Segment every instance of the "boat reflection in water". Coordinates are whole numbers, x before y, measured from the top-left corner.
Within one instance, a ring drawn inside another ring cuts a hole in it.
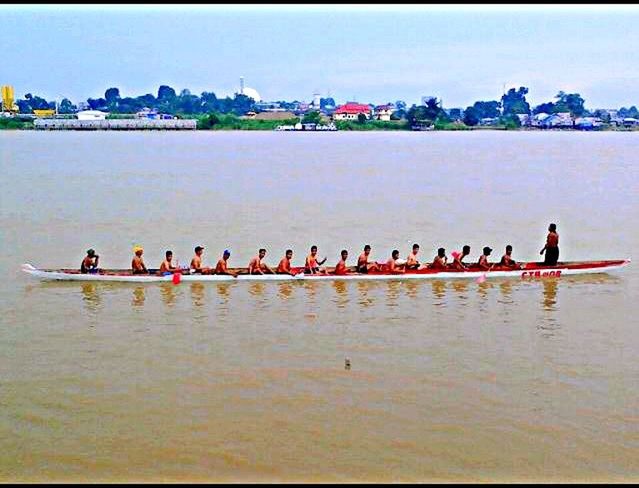
[[[93,283],[84,283],[82,286],[83,301],[88,311],[95,313],[99,311],[102,300],[97,288],[98,288],[97,284]]]
[[[205,288],[203,283],[195,282],[190,284],[190,289],[192,302],[195,307],[202,307],[205,303]]]
[[[232,310],[234,301],[231,290],[235,286],[238,300],[243,296],[257,298],[260,304],[265,305],[275,300],[304,300],[306,311],[314,313],[325,303],[324,296],[330,288],[335,292],[332,299],[340,309],[351,304],[350,291],[355,290],[357,294],[357,305],[365,308],[379,305],[378,300],[383,299],[386,306],[397,307],[410,302],[402,302],[402,297],[419,302],[429,298],[420,294],[425,282],[396,280],[382,281],[350,281],[337,279],[329,281],[269,282],[231,283],[226,282],[211,284],[199,282],[177,285],[170,283],[136,285],[125,283],[60,282],[52,281],[26,285],[24,291],[30,295],[46,292],[52,289],[68,288],[80,291],[85,308],[93,314],[102,311],[105,292],[116,298],[125,290],[131,290],[131,304],[135,309],[145,306],[147,294],[158,296],[167,307],[176,307],[183,295],[183,287],[188,286],[193,307],[202,307],[212,300],[207,289],[214,289],[220,300],[216,303]],[[476,284],[470,281],[452,280],[430,280],[430,301],[423,302],[442,308],[452,305],[467,306],[475,297],[490,306],[495,304],[488,299],[497,291],[499,295],[496,304],[515,304],[532,290],[540,289],[542,293],[540,304],[543,311],[552,312],[559,310],[558,295],[560,289],[594,285],[609,286],[624,282],[622,277],[603,273],[599,274],[544,278],[533,280],[515,280],[507,278],[497,279]],[[296,294],[296,288],[304,289],[305,295]]]
[[[145,290],[144,286],[138,286],[133,289],[133,295],[131,303],[134,307],[141,307],[144,305],[146,297],[145,296]]]
[[[162,283],[160,286],[160,291],[162,300],[165,305],[170,308],[174,306],[176,302],[177,295],[176,291],[176,287],[171,283]]]
[[[556,310],[558,279],[551,278],[543,281],[543,301],[542,299],[543,306],[546,311],[552,311]]]
[[[278,297],[284,300],[290,299],[293,295],[293,288],[294,284],[290,282],[281,282],[279,283],[278,284]]]
[[[340,280],[335,280],[331,283],[337,295],[334,301],[337,305],[338,308],[344,308],[349,303],[348,294],[348,285],[346,281]]]

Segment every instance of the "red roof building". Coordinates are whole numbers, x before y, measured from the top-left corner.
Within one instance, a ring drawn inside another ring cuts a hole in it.
[[[359,115],[359,114],[363,114],[369,119],[371,114],[371,109],[368,105],[360,104],[352,102],[349,102],[336,108],[333,114],[334,120],[357,120]]]

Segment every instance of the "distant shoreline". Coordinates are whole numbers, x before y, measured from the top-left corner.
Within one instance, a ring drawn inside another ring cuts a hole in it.
[[[0,127],[0,131],[55,132],[278,132],[313,133],[328,132],[365,133],[376,132],[393,133],[400,132],[404,133],[423,132],[532,132],[536,133],[557,132],[593,132],[597,133],[608,132],[639,132],[639,127],[625,128],[609,128],[589,130],[566,128],[539,129],[533,128],[471,127],[460,129],[438,129],[422,130],[400,129],[382,129],[378,128],[364,129],[357,129],[330,131],[312,130],[278,131],[273,129],[255,128],[243,128],[239,129],[235,128],[203,129],[199,128],[193,129],[165,129],[159,128],[147,129],[143,128],[131,129],[37,129],[33,127]]]

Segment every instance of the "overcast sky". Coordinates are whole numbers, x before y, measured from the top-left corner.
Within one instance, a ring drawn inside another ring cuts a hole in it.
[[[156,95],[159,84],[168,84],[178,91],[186,87],[196,94],[211,90],[221,97],[238,91],[240,76],[266,100],[311,100],[314,90],[341,103],[350,100],[377,103],[400,100],[416,104],[424,94],[440,97],[446,107],[465,107],[477,100],[499,99],[504,87],[528,86],[528,100],[534,105],[551,100],[559,90],[581,93],[588,108],[615,108],[639,104],[639,5],[600,6],[428,6],[342,6],[240,5],[218,6],[38,6],[12,5],[0,7],[0,44],[2,48],[0,84],[13,84],[18,98],[29,92],[50,99],[68,97],[74,102],[102,96],[108,87],[118,87],[122,96]]]

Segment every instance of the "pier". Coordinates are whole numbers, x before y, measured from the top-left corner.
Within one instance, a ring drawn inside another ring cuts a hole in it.
[[[117,119],[95,120],[61,119],[36,119],[34,122],[34,128],[38,130],[195,130],[198,122],[194,119],[174,119],[164,120],[142,119]]]

